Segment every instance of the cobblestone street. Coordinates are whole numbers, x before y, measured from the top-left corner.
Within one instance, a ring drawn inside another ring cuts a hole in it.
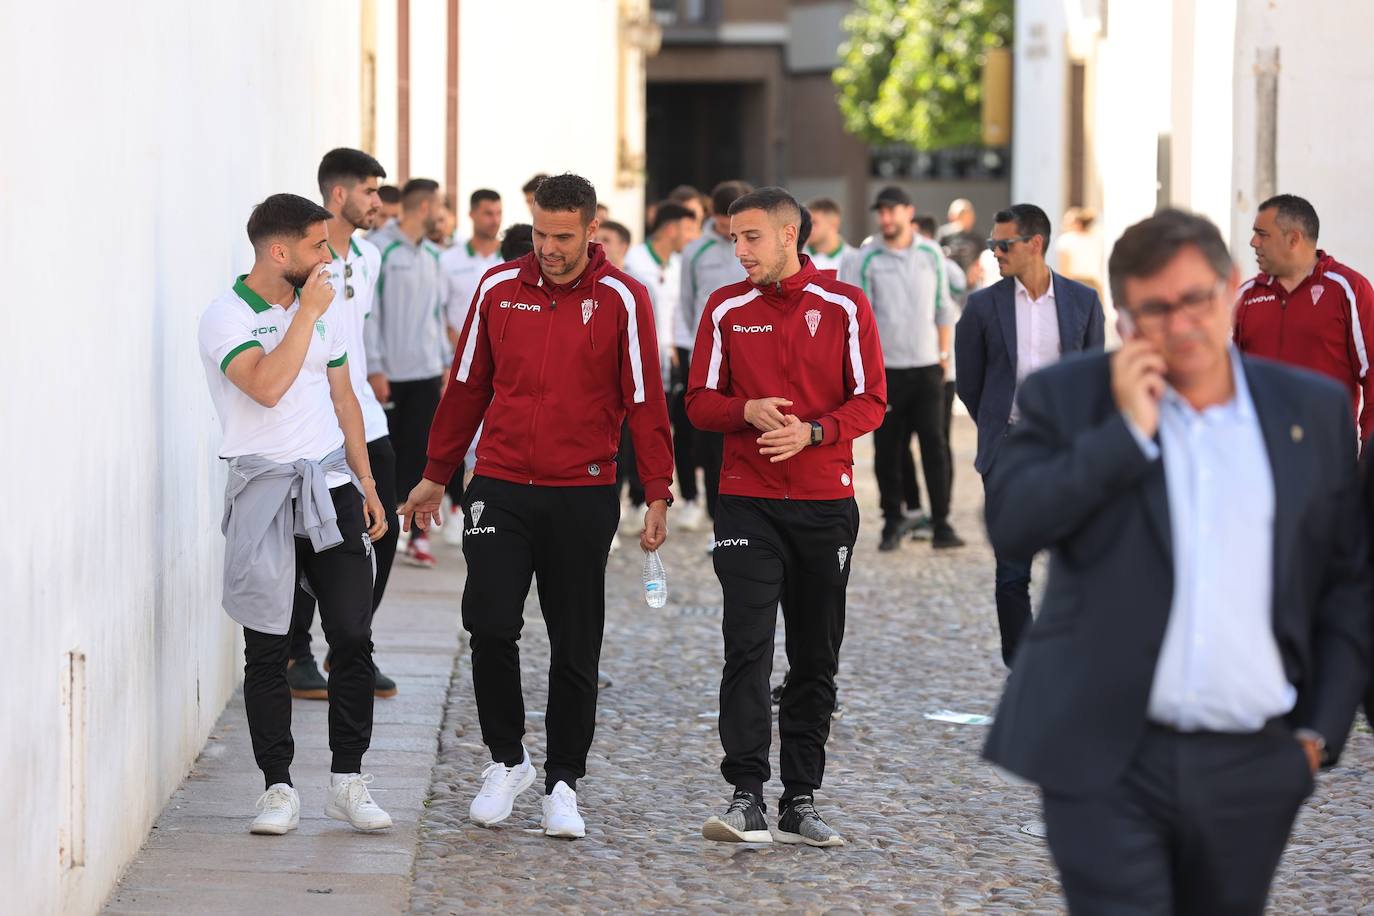
[[[637,547],[628,543],[610,557],[609,604],[602,667],[615,684],[601,694],[597,736],[578,798],[587,823],[587,839],[567,844],[539,834],[541,780],[518,799],[513,817],[494,830],[467,821],[467,807],[489,758],[480,742],[467,657],[460,653],[449,697],[431,796],[421,822],[411,906],[414,913],[454,913],[472,910],[721,910],[977,912],[1060,912],[1063,906],[1044,841],[1022,831],[1039,820],[1037,791],[1009,781],[977,757],[986,728],[927,721],[923,714],[941,709],[991,715],[1003,680],[991,587],[992,560],[980,521],[981,485],[971,469],[972,425],[960,419],[956,439],[955,525],[970,546],[936,556],[926,542],[908,541],[894,554],[878,554],[876,497],[866,442],[857,457],[862,526],[851,582],[838,692],[847,712],[833,727],[820,809],[848,841],[843,849],[713,844],[700,838],[701,823],[728,800],[715,724],[722,649],[719,588],[705,550],[710,534],[676,531],[663,551],[671,593],[668,607],[653,611],[643,604]],[[1367,800],[1374,746],[1362,721],[1341,768],[1323,777],[1298,826],[1275,889],[1272,912],[1374,912],[1374,823]],[[522,646],[530,751],[537,766],[543,759],[547,642],[532,592]],[[776,774],[767,791],[771,820],[780,788]],[[779,627],[774,684],[785,666]]]

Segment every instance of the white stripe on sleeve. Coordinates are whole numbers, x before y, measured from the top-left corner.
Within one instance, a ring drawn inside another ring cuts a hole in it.
[[[1359,361],[1359,378],[1364,379],[1368,372],[1369,362],[1362,328],[1358,313],[1356,296],[1352,287],[1345,277],[1333,271],[1329,271],[1324,274],[1329,279],[1335,280],[1343,289],[1348,299],[1350,311],[1352,336]]]
[[[481,304],[492,287],[500,283],[518,276],[520,268],[511,268],[488,277],[481,286],[477,297],[472,324],[470,328],[456,375],[456,382],[466,382],[469,377],[477,337],[480,330],[481,316]]]
[[[857,305],[849,298],[837,293],[827,291],[812,282],[804,290],[840,306],[845,311],[848,321],[848,341],[849,353],[855,381],[854,396],[862,395],[866,389],[866,371],[862,360],[857,319]]]
[[[599,281],[618,292],[627,313],[627,347],[634,385],[633,403],[645,403],[645,393],[643,375],[642,357],[637,320],[635,296],[621,280],[610,276],[602,276]]]
[[[720,330],[720,324],[725,315],[730,311],[746,304],[761,295],[760,291],[756,288],[741,295],[724,301],[713,310],[711,315],[713,332],[711,353],[706,383],[706,387],[718,390],[720,369],[723,358],[723,345]]]

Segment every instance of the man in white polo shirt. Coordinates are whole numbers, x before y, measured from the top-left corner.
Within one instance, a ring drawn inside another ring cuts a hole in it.
[[[199,322],[199,346],[212,399],[223,429],[219,453],[229,464],[222,529],[226,537],[223,606],[245,632],[244,699],[255,758],[267,784],[251,832],[281,835],[297,827],[300,803],[288,772],[294,755],[287,671],[294,585],[302,576],[317,599],[332,654],[329,703],[329,735],[332,763],[326,814],[366,831],[392,826],[390,817],[371,800],[360,762],[370,743],[375,675],[371,654],[372,542],[385,534],[388,514],[378,498],[366,448],[363,420],[347,369],[346,319],[326,314],[333,299],[326,229],[332,213],[297,195],[276,194],[254,208],[246,229],[255,251],[254,268],[211,304]]]
[[[317,173],[324,207],[334,215],[327,225],[327,248],[332,259],[328,268],[335,296],[329,312],[333,319],[344,323],[350,378],[362,412],[367,449],[383,508],[396,505],[395,476],[396,461],[384,411],[366,379],[364,324],[371,312],[373,294],[379,273],[380,251],[365,239],[352,237],[357,229],[366,229],[379,212],[378,181],[386,172],[373,156],[356,149],[338,148],[324,155]],[[328,699],[327,683],[312,654],[310,633],[315,611],[315,598],[298,582],[295,595],[288,679],[293,697],[305,699]],[[372,590],[374,615],[383,598],[396,551],[399,526],[390,524],[385,535],[374,544],[376,572]],[[394,680],[377,671],[375,696],[386,699],[398,693]],[[325,671],[331,668],[331,659],[326,655]]]

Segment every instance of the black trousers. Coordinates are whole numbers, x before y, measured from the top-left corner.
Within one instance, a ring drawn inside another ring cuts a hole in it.
[[[690,351],[681,347],[676,348],[678,364],[672,373],[668,392],[669,410],[673,433],[675,470],[681,498],[685,501],[694,501],[699,497],[696,470],[700,463],[695,437],[701,434],[692,425],[687,415],[685,400],[685,395],[690,368]]]
[[[937,366],[886,370],[889,404],[888,411],[875,435],[875,474],[879,487],[882,512],[886,524],[895,524],[902,519],[903,491],[901,477],[902,454],[908,450],[910,436],[914,433],[918,438],[933,524],[937,527],[947,523],[949,508],[949,481],[948,458],[943,422],[944,384],[942,367]]]
[[[400,529],[400,525],[394,513],[397,504],[395,486],[395,454],[388,436],[384,436],[367,443],[369,461],[383,508],[390,513],[386,535],[372,545],[375,558],[375,575],[372,587],[372,610],[374,614],[382,601],[393,563]],[[298,581],[295,592],[290,639],[289,658],[294,661],[303,662],[312,659],[310,631],[313,623],[316,604],[315,599]]]
[[[720,694],[719,730],[725,755],[720,770],[728,783],[760,795],[769,777],[769,753],[772,729],[770,682],[778,605],[782,605],[789,672],[779,706],[780,771],[784,789],[783,800],[811,793],[822,784],[826,744],[835,702],[838,655],[845,629],[845,595],[859,520],[857,504],[851,499],[815,501],[766,499],[721,495],[715,520],[714,566],[724,594],[723,630],[725,658]]]
[[[995,552],[995,598],[1004,664],[1010,669],[1019,642],[1032,621],[1030,589],[1032,566],[1032,558],[1022,558]],[[986,500],[986,476],[984,480]]]
[[[598,670],[605,611],[605,572],[610,543],[619,522],[619,508],[614,486],[548,487],[521,485],[480,476],[473,478],[466,494],[463,546],[468,572],[462,602],[462,623],[470,635],[474,690],[483,739],[494,759],[512,766],[522,760],[525,711],[521,686],[518,643],[523,626],[523,607],[533,576],[551,645],[547,716],[546,793],[560,780],[572,787],[585,772],[587,755],[594,735]]]
[[[1299,808],[1314,786],[1304,750],[1283,725],[1276,722],[1260,733],[1244,735],[1210,733],[1182,734],[1151,725],[1121,781],[1105,795],[1078,799],[1046,792],[1043,801],[1049,848],[1060,871],[1069,909],[1072,914],[1179,914],[1183,916],[1236,916],[1263,913],[1269,888]]]
[[[343,543],[316,554],[308,538],[294,539],[298,576],[305,575],[319,602],[321,621],[333,657],[329,675],[328,724],[332,773],[358,772],[371,739],[375,682],[370,624],[372,615],[372,571],[361,497],[352,483],[331,489]],[[291,729],[292,700],[286,676],[291,636],[268,634],[245,628],[245,665],[244,698],[254,756],[268,786],[278,782],[291,783],[289,768],[295,752]]]
[[[908,436],[902,455],[901,473],[902,499],[906,509],[912,512],[918,512],[921,508],[921,498],[910,440]],[[944,382],[944,401],[943,428],[946,447],[949,487],[948,491],[952,501],[953,489],[954,467],[951,432],[953,406],[956,395],[955,381]]]
[[[391,383],[392,407],[386,410],[389,431],[396,457],[396,493],[403,502],[421,478],[427,461],[427,450],[430,427],[440,399],[441,377],[436,378]]]
[[[638,474],[635,452],[627,421],[622,427],[619,450],[617,456],[617,496],[619,496],[622,487],[627,487],[631,503],[636,506],[642,506],[645,502],[645,491]]]

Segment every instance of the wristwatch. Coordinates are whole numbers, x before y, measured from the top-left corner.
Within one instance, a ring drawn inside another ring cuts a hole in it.
[[[824,435],[824,430],[820,423],[816,421],[808,421],[811,429],[810,445],[814,446],[822,444]]]

